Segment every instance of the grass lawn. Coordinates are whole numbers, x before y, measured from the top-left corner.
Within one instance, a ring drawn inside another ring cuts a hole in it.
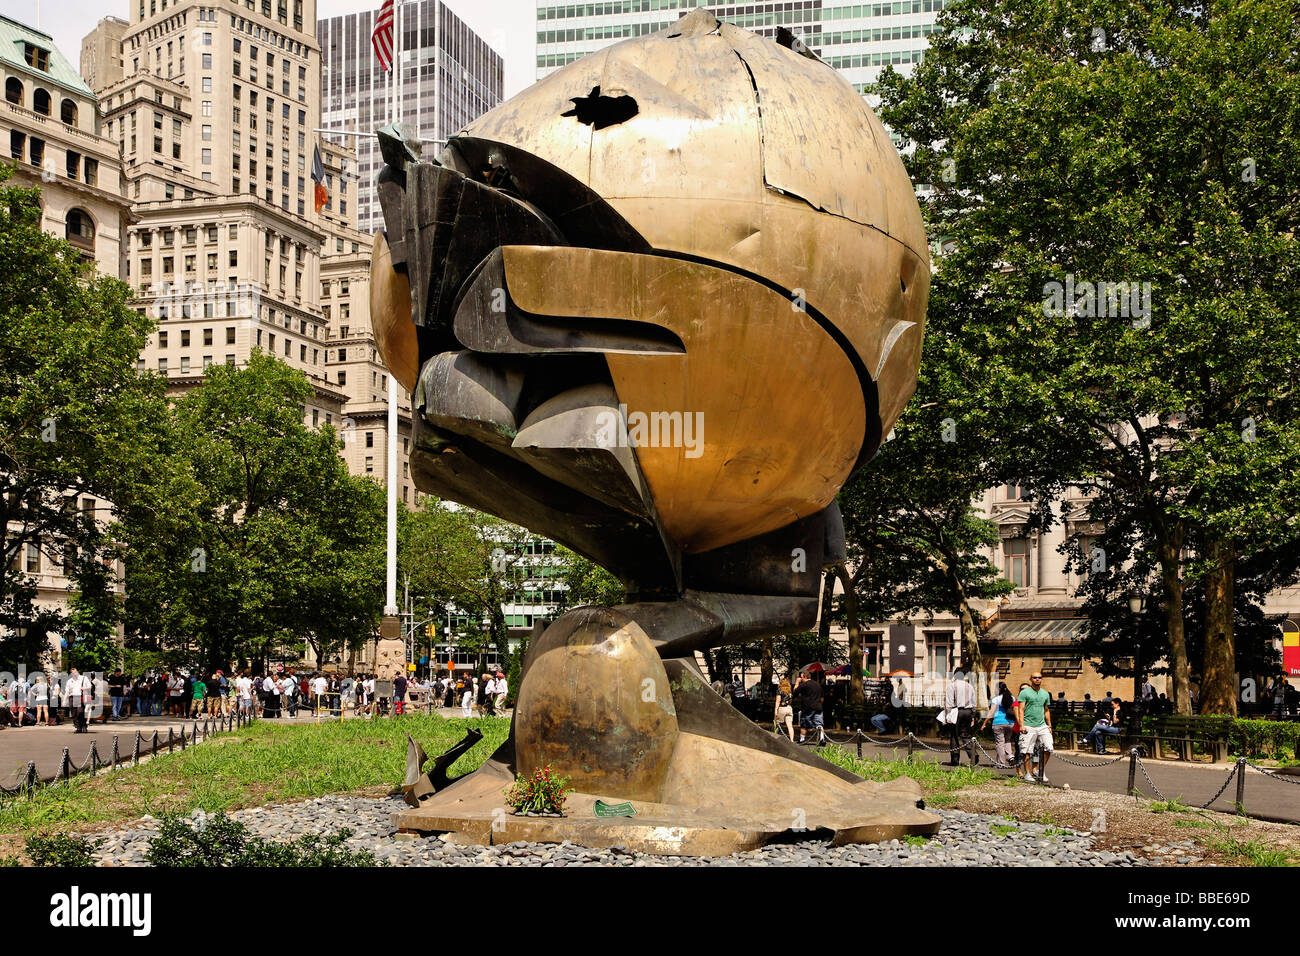
[[[817,755],[868,780],[883,782],[902,776],[912,777],[919,783],[928,803],[940,806],[950,805],[949,794],[966,787],[1001,779],[992,771],[967,765],[943,770],[935,763],[923,759],[907,760],[892,760],[880,758],[858,758],[855,752],[837,745],[829,745],[816,751]]]
[[[449,719],[434,715],[412,715],[399,718],[349,719],[342,722],[290,724],[262,722],[213,738],[185,751],[161,755],[139,766],[43,788],[30,798],[0,797],[0,834],[24,834],[35,831],[88,829],[85,824],[124,822],[166,811],[187,814],[195,810],[210,812],[305,799],[339,793],[385,794],[399,786],[405,774],[406,734],[410,732],[431,759],[460,741],[469,727],[481,730],[485,738],[456,762],[450,770],[452,777],[476,769],[507,737],[510,722],[504,718]]]

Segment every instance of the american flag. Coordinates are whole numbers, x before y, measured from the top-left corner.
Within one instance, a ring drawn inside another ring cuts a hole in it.
[[[387,70],[391,69],[393,52],[394,0],[385,0],[377,16],[375,28],[372,33],[372,45],[382,69]]]

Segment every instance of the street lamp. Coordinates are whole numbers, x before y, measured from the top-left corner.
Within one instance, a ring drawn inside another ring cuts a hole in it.
[[[1134,694],[1132,699],[1133,711],[1135,719],[1140,719],[1142,712],[1142,696],[1143,676],[1142,645],[1140,629],[1141,618],[1146,606],[1146,596],[1143,592],[1133,591],[1128,596],[1128,603],[1133,622],[1134,648],[1133,661],[1134,683]]]

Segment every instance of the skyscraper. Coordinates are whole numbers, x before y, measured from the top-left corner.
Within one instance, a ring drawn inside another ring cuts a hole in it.
[[[935,29],[935,18],[949,0],[903,0],[896,2],[833,5],[825,0],[796,0],[792,2],[764,2],[709,6],[717,17],[771,38],[784,25],[828,63],[841,72],[861,91],[875,80],[887,64],[904,73],[923,57],[928,37]],[[668,27],[699,4],[697,0],[616,0],[602,3],[554,4],[546,0],[537,0],[537,78],[618,40],[655,33]]]
[[[436,153],[445,139],[501,101],[504,80],[503,59],[438,0],[410,0],[396,5],[396,30],[400,35],[401,119],[426,140],[425,149]],[[368,133],[388,123],[392,116],[393,73],[382,70],[370,44],[377,9],[321,20],[317,29],[323,63],[322,128]],[[365,233],[382,228],[382,213],[372,184],[383,164],[375,138],[367,136],[356,137],[359,183],[356,226]]]
[[[248,0],[216,6],[202,0],[133,0],[126,31],[104,21],[82,46],[99,50],[113,43],[95,34],[111,31],[121,36],[122,77],[98,89],[106,134],[120,144],[127,194],[136,220],[130,227],[121,277],[136,288],[136,305],[158,319],[159,327],[139,363],[166,376],[174,393],[198,384],[211,364],[243,365],[257,348],[306,374],[314,389],[303,415],[310,426],[333,424],[342,435],[350,469],[386,481],[387,421],[374,411],[385,407],[387,372],[376,355],[368,317],[368,237],[352,227],[358,201],[353,145],[325,142],[314,130],[320,126],[320,50],[315,37],[315,0]],[[328,201],[317,211],[311,174],[316,147],[320,148]],[[410,397],[401,395],[398,440],[409,441]],[[399,478],[399,496],[417,502],[409,478]],[[365,413],[367,431],[360,431],[357,417]]]

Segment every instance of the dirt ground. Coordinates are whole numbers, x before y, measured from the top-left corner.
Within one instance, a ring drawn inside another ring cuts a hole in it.
[[[1227,813],[1176,808],[1166,809],[1167,805],[1114,793],[1067,790],[1057,788],[993,783],[956,791],[943,806],[966,811],[1004,815],[1019,820],[1052,824],[1094,834],[1096,848],[1117,852],[1130,851],[1157,864],[1163,861],[1144,847],[1192,842],[1197,846],[1191,854],[1185,849],[1167,855],[1170,866],[1175,856],[1202,856],[1202,861],[1190,865],[1285,865],[1282,858],[1289,855],[1291,866],[1300,863],[1300,826],[1251,819]],[[1264,857],[1269,850],[1283,856]]]

